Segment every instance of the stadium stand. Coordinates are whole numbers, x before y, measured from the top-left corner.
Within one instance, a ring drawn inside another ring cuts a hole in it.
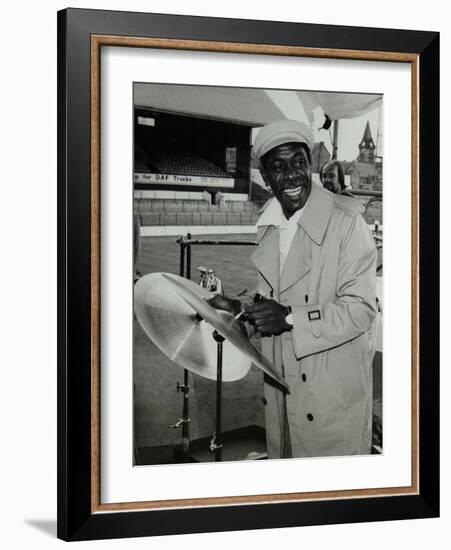
[[[187,151],[179,151],[153,147],[148,156],[147,167],[156,173],[198,176],[212,176],[223,177],[227,176],[227,172],[223,169],[215,164],[211,161],[204,158],[195,153]]]
[[[258,203],[241,201],[231,202],[219,208],[215,205],[208,205],[203,201],[190,200],[182,201],[178,200],[156,199],[151,200],[141,199],[135,202],[135,208],[138,213],[142,227],[151,226],[180,225],[184,226],[215,225],[254,225],[259,216],[258,212],[262,205]]]
[[[173,195],[170,199],[171,189],[156,190],[158,194],[155,198],[143,197],[135,198],[134,204],[140,220],[141,227],[156,226],[228,226],[253,225],[258,218],[258,212],[266,199],[265,190],[255,189],[251,200],[240,200],[225,193],[220,204],[215,204],[217,189],[213,188],[207,190],[211,197],[211,203],[201,196],[206,192],[198,189],[194,194],[191,190],[184,192],[176,188]],[[135,172],[188,176],[219,178],[230,177],[226,170],[225,166],[220,166],[212,160],[201,155],[198,151],[188,150],[186,141],[170,142],[168,136],[162,136],[160,143],[150,142],[143,146],[137,145],[135,152]]]

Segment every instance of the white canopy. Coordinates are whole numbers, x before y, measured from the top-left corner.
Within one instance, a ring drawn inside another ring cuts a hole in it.
[[[320,106],[326,116],[333,120],[356,118],[373,110],[381,105],[382,101],[382,94],[376,94],[345,93],[323,92],[307,92],[301,91],[297,93],[311,122],[313,122],[313,111]]]

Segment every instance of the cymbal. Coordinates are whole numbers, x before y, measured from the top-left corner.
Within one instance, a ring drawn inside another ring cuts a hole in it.
[[[223,346],[223,381],[233,381],[244,377],[249,370],[252,362],[287,390],[287,385],[268,360],[251,343],[240,325],[230,313],[213,308],[207,301],[213,294],[202,288],[194,282],[172,274],[164,273],[151,273],[141,278],[134,287],[135,314],[144,331],[156,346],[174,362],[191,371],[212,380],[216,380],[217,360],[217,345],[211,334],[216,330],[225,338]]]
[[[211,380],[216,380],[217,364],[217,345],[212,336],[214,328],[204,320],[199,320],[196,309],[191,306],[180,294],[177,287],[161,273],[152,273],[143,277],[134,286],[134,300],[136,317],[144,331],[153,343],[170,359],[182,367]],[[233,381],[243,378],[249,370],[251,365],[251,360],[226,340],[223,344],[223,381]],[[184,279],[185,283],[203,303],[214,295],[190,280]],[[222,315],[232,316],[225,312],[218,312]]]

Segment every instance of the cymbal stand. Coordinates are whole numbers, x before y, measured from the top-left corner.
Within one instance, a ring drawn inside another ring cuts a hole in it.
[[[209,448],[210,452],[215,453],[215,461],[222,461],[222,375],[223,353],[223,342],[226,339],[215,330],[212,335],[217,344],[217,370],[216,393],[216,427],[211,439]],[[230,244],[225,241],[192,241],[190,232],[186,236],[182,236],[177,239],[180,249],[180,276],[191,279],[191,244]],[[188,396],[189,389],[188,380],[188,370],[184,369],[184,385],[177,384],[177,391],[183,391],[183,412],[182,416],[173,427],[182,427],[182,446],[181,450],[186,456],[189,451],[189,425],[190,419],[188,416],[189,405]],[[245,242],[244,244],[255,245],[255,242]],[[244,243],[238,242],[234,244],[242,244]]]
[[[213,433],[209,448],[210,452],[215,453],[215,461],[222,461],[222,426],[221,428],[222,420],[222,373],[223,351],[223,342],[226,339],[215,330],[213,333],[213,337],[217,344],[217,369],[216,392],[216,428],[214,433]]]
[[[176,423],[170,426],[172,428],[177,429],[181,427],[182,431],[181,438],[181,444],[177,447],[176,452],[183,454],[186,454],[189,450],[189,424],[191,420],[189,417],[189,400],[188,395],[189,391],[188,376],[188,371],[184,369],[184,384],[181,384],[177,381],[176,387],[177,393],[182,392],[183,394],[183,408],[182,417],[178,419]]]
[[[189,417],[189,371],[184,368],[184,377],[183,384],[180,384],[177,380],[176,390],[183,393],[183,404],[182,415],[171,428],[181,428],[181,443],[175,451],[185,456],[187,456],[190,444],[189,435],[189,424],[191,420]],[[186,242],[192,237],[189,233],[184,237],[180,237],[176,240],[180,247],[180,255],[179,274],[184,277],[186,268],[186,276],[189,280],[191,276],[191,247]],[[186,250],[186,257],[185,254],[185,248]]]

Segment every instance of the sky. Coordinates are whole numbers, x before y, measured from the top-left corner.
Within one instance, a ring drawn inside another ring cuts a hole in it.
[[[362,138],[367,121],[369,121],[372,135],[374,142],[376,145],[379,122],[379,116],[380,108],[377,108],[372,111],[355,119],[342,119],[339,123],[339,130],[338,141],[339,145],[338,152],[338,159],[343,160],[354,160],[357,156],[359,152],[358,145]],[[331,142],[329,136],[329,132],[324,130],[315,133],[315,141],[324,141],[329,151],[332,152]],[[383,157],[383,136],[379,136],[379,141],[377,154]],[[381,116],[380,125],[383,122]]]
[[[339,123],[338,148],[338,159],[350,161],[355,160],[359,152],[358,147],[363,135],[367,121],[369,121],[373,139],[376,145],[379,128],[379,124],[381,126],[377,154],[383,157],[383,137],[382,132],[383,110],[378,107],[361,116],[350,119],[341,119]],[[287,118],[296,119],[300,120],[304,122],[308,122],[305,113],[305,109],[296,93],[291,91],[287,91],[278,90],[266,92]],[[319,130],[324,121],[324,116],[321,107],[314,111],[315,119],[312,128],[314,134],[315,142],[323,141],[331,154],[332,152],[331,140],[332,132],[332,126],[329,130]]]

